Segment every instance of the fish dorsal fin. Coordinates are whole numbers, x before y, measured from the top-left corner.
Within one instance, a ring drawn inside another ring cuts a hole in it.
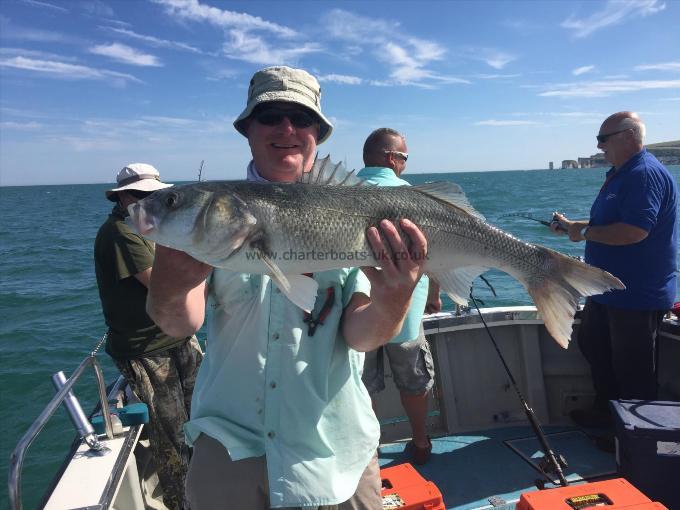
[[[309,184],[333,185],[344,186],[358,186],[365,185],[365,181],[354,174],[356,170],[348,171],[341,162],[335,163],[331,162],[330,155],[320,159],[317,154],[312,169],[308,172],[303,173],[298,182]]]
[[[441,181],[416,185],[413,188],[423,193],[442,201],[449,203],[482,220],[485,220],[484,216],[472,207],[462,189],[459,185],[449,182]]]

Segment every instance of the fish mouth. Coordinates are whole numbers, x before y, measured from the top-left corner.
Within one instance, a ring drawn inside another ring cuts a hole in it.
[[[146,235],[155,230],[156,226],[155,218],[151,215],[147,215],[145,209],[138,203],[133,203],[128,206],[128,210],[133,225],[140,235]]]

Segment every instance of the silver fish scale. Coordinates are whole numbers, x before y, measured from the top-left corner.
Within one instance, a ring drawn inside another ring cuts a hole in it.
[[[419,226],[428,240],[428,261],[425,268],[451,267],[451,258],[460,259],[460,265],[493,266],[505,271],[533,273],[539,279],[549,275],[548,257],[535,247],[516,238],[458,208],[410,187],[352,187],[305,184],[255,185],[251,183],[230,183],[230,190],[244,201],[263,229],[266,251],[278,254],[291,249],[303,255],[302,260],[277,262],[282,268],[305,269],[305,261],[309,267],[315,266],[307,255],[311,252],[320,253],[372,253],[365,239],[365,230],[370,226],[376,226],[384,218],[395,221],[406,217]],[[367,260],[361,265],[375,265],[375,260]]]

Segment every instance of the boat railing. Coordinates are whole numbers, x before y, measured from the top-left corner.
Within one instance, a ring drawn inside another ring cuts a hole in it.
[[[22,510],[21,478],[23,463],[26,451],[54,413],[69,395],[70,391],[87,367],[91,365],[94,370],[97,381],[99,397],[104,423],[106,437],[112,440],[114,436],[113,429],[105,383],[101,367],[96,358],[96,350],[84,359],[43,410],[17,444],[10,458],[8,482],[8,487],[10,506],[12,510]]]

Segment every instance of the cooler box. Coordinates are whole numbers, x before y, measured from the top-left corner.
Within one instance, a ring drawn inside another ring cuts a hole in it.
[[[661,401],[619,400],[609,402],[614,416],[617,444],[616,457],[619,474],[652,499],[660,502],[672,509],[680,509],[680,402]]]
[[[383,510],[447,510],[443,502],[441,493],[434,483],[425,480],[410,463],[406,463],[381,470]]]
[[[593,508],[605,508],[609,510],[641,510],[666,509],[663,505],[653,502],[645,495],[623,478],[614,479],[537,491],[522,493],[515,510],[585,510]]]

